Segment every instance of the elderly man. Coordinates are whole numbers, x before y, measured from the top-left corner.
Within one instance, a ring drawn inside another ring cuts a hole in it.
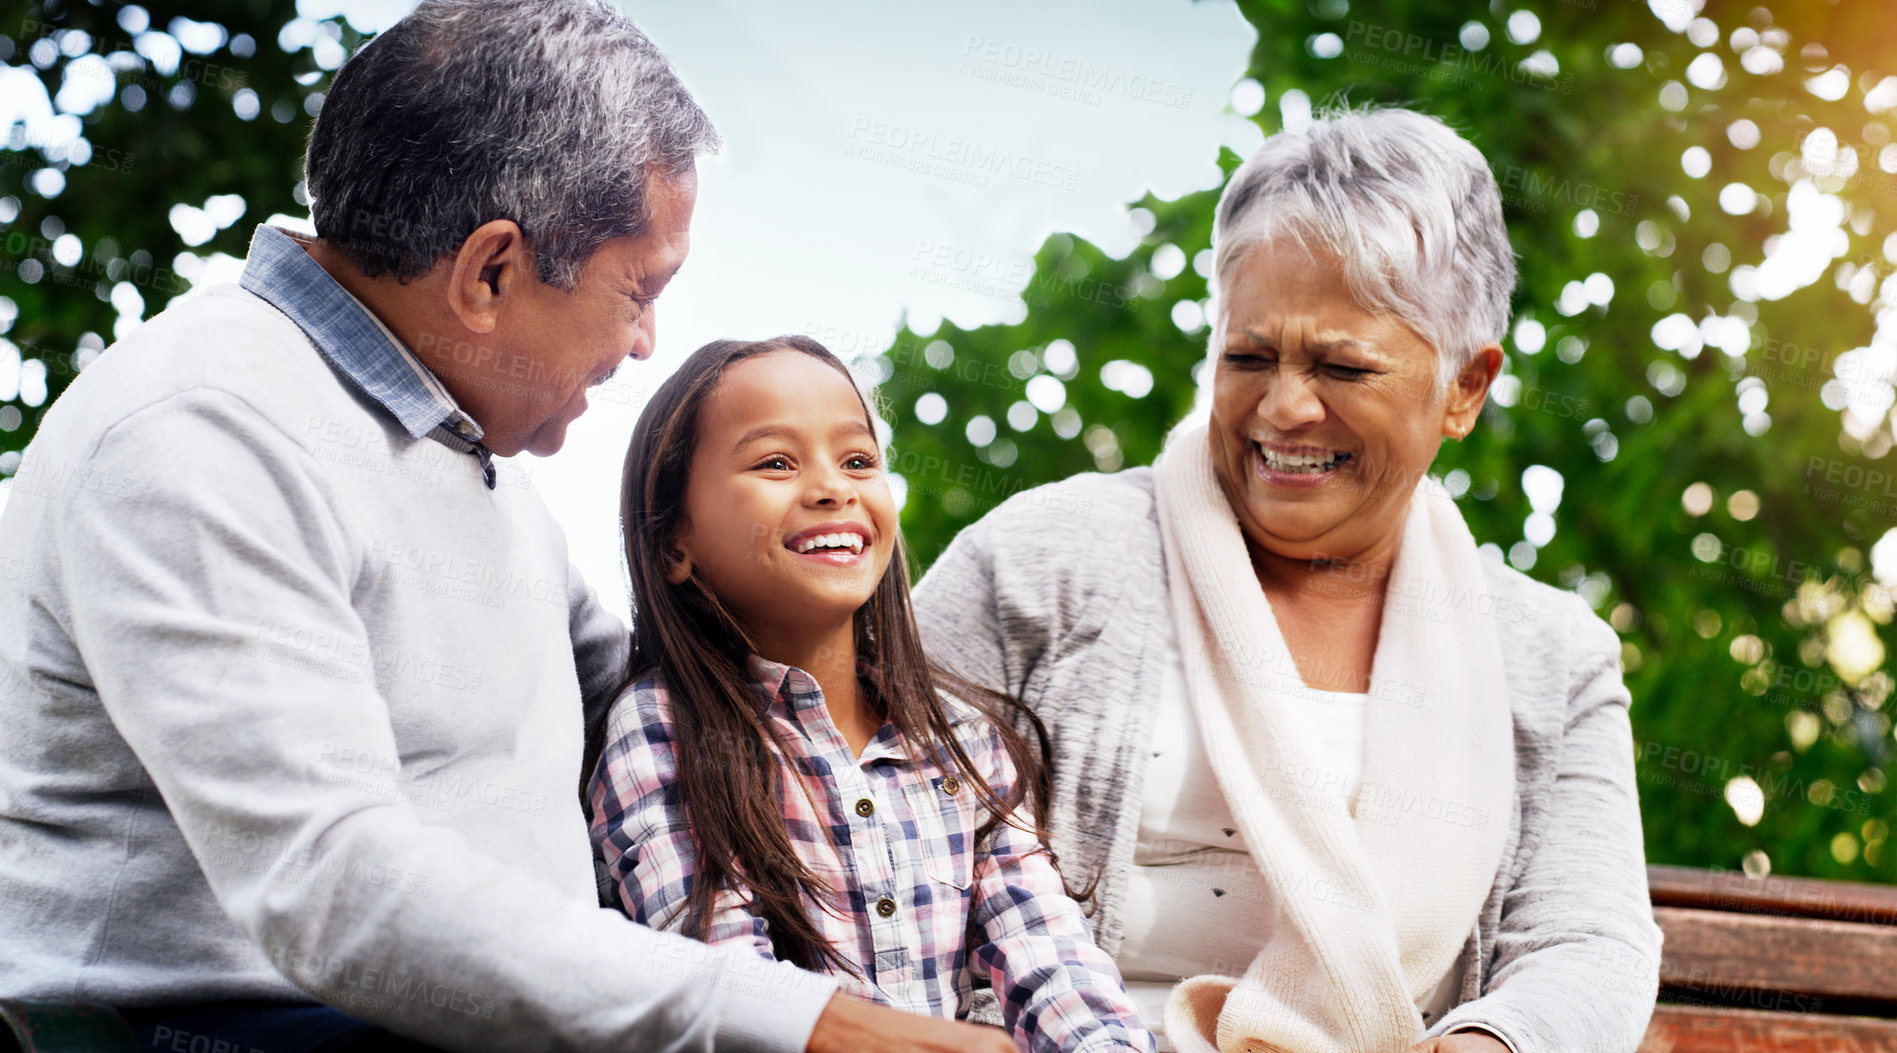
[[[430,1],[369,44],[340,71],[310,141],[306,168],[318,238],[259,228],[242,277],[155,317],[87,370],[43,420],[0,523],[0,545],[28,569],[0,587],[0,997],[112,1004],[152,1043],[267,1050],[412,1048],[760,1050],[1008,1048],[998,1033],[835,1000],[833,981],[648,930],[599,905],[578,791],[584,723],[624,680],[629,636],[570,568],[561,532],[512,455],[555,452],[594,384],[653,346],[655,300],[686,258],[698,156],[718,140],[657,49],[626,18],[591,0]]]

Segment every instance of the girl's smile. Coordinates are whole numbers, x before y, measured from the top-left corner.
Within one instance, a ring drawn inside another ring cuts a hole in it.
[[[839,566],[850,566],[863,559],[871,534],[868,527],[856,522],[826,522],[802,531],[785,542],[785,547],[794,553]]]

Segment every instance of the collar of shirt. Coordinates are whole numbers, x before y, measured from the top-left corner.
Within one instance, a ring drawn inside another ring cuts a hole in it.
[[[254,234],[241,279],[242,287],[268,302],[297,324],[336,370],[392,415],[412,438],[430,437],[458,451],[477,455],[489,490],[496,486],[491,454],[481,442],[484,434],[478,423],[461,409],[439,379],[378,318],[306,253],[307,237],[262,224]]]
[[[820,687],[813,677],[801,669],[752,654],[747,659],[746,670],[752,681],[765,691],[773,706],[783,706],[783,715],[808,733],[817,728],[841,741],[841,735],[832,722]],[[912,761],[908,740],[886,720],[857,761],[860,766],[876,760]],[[952,727],[980,716],[972,706],[949,695],[938,693]]]

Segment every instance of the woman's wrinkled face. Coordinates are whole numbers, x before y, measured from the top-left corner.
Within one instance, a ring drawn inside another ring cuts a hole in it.
[[[1318,247],[1308,251],[1290,237],[1276,237],[1248,253],[1227,288],[1224,342],[1217,352],[1209,433],[1215,472],[1252,546],[1294,560],[1361,560],[1395,552],[1412,492],[1446,437],[1460,437],[1472,427],[1501,354],[1486,348],[1443,397],[1435,394],[1436,351],[1400,320],[1364,309],[1352,296],[1338,260]]]

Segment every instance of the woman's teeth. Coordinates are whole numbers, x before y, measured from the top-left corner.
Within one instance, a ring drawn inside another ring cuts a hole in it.
[[[866,543],[866,539],[858,533],[847,532],[811,536],[803,539],[792,546],[794,552],[804,554],[820,549],[845,549],[853,554],[860,554]]]
[[[1254,444],[1266,466],[1273,471],[1288,474],[1317,474],[1333,470],[1348,461],[1353,455],[1347,452],[1338,452],[1327,454],[1282,454],[1258,444]]]

